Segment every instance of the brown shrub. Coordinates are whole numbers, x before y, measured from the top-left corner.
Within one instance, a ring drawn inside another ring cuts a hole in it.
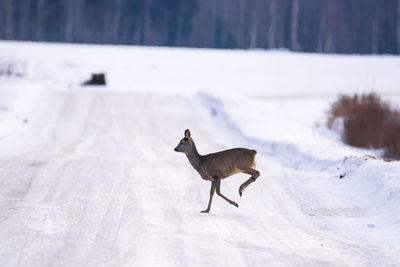
[[[396,159],[400,160],[400,113],[398,112],[394,115],[386,126],[386,137],[385,137],[383,146],[385,149],[384,156],[385,158]]]
[[[347,144],[358,147],[371,148],[384,148],[385,152],[384,157],[400,159],[400,113],[394,109],[387,103],[383,102],[377,94],[372,93],[365,95],[357,95],[351,96],[341,95],[337,101],[333,103],[329,112],[328,123],[328,127],[331,127],[336,118],[343,118],[344,127],[343,138]]]

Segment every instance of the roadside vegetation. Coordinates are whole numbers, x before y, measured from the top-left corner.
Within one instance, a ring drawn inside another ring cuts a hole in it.
[[[370,148],[383,148],[384,152],[383,158],[400,160],[400,112],[389,104],[381,99],[380,96],[374,93],[357,95],[350,96],[346,95],[341,95],[332,105],[329,111],[328,118],[328,127],[331,128],[338,123],[342,123],[342,138],[345,143],[355,147]]]
[[[17,63],[9,61],[5,61],[0,58],[0,76],[11,76],[20,77],[25,76],[25,72],[26,66],[25,62],[19,63]]]

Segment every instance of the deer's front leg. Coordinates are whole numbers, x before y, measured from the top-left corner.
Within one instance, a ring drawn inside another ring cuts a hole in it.
[[[216,190],[217,194],[227,201],[228,202],[233,205],[237,207],[238,207],[238,204],[235,202],[226,197],[220,192],[220,188],[221,180],[220,178],[215,178]]]
[[[215,182],[211,182],[210,196],[208,206],[206,210],[201,211],[201,213],[208,213],[210,210],[213,197],[214,194],[216,189],[216,185]]]

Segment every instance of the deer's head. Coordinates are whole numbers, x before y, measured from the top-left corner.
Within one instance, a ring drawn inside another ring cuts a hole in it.
[[[190,152],[192,150],[193,142],[192,138],[191,137],[190,131],[187,128],[184,133],[184,138],[182,138],[177,146],[174,150],[177,152],[181,152],[186,153]]]

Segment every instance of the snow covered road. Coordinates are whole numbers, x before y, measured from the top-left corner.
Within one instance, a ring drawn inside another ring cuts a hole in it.
[[[314,224],[285,186],[285,180],[303,178],[287,176],[270,158],[263,156],[259,159],[260,179],[249,188],[240,200],[236,191],[245,176],[239,175],[224,181],[222,191],[239,201],[240,209],[235,209],[217,197],[210,215],[198,213],[207,204],[208,184],[200,179],[182,155],[173,152],[173,148],[183,133],[185,127],[191,128],[200,151],[221,149],[206,116],[197,114],[202,111],[195,97],[172,95],[70,91],[44,92],[50,95],[51,114],[29,118],[29,122],[21,132],[7,140],[7,145],[23,142],[25,148],[11,157],[3,156],[1,160],[1,252],[2,266],[34,266],[57,265],[66,266],[89,265],[185,266],[190,265],[229,266],[261,266],[267,264],[340,265],[357,265],[381,263],[380,247],[371,255],[363,248],[364,244],[356,244]],[[36,142],[29,144],[33,140],[17,140],[32,132]],[[26,114],[33,114],[35,109],[45,108],[36,102]],[[400,259],[391,254],[387,263]]]
[[[371,203],[363,205],[342,192],[349,189],[336,175],[344,156],[351,152],[361,154],[365,151],[353,150],[323,136],[317,136],[307,124],[294,120],[292,115],[275,109],[274,105],[282,106],[281,100],[265,102],[248,98],[223,98],[205,93],[186,94],[150,92],[118,91],[72,87],[59,90],[50,84],[35,81],[10,79],[1,81],[0,121],[2,125],[0,131],[0,266],[288,266],[394,266],[400,264],[400,244],[396,237],[400,232],[400,217],[396,215],[384,225],[382,217],[388,215],[390,211],[376,214],[367,209]],[[227,196],[238,202],[240,208],[235,208],[215,195],[210,215],[199,213],[206,207],[209,194],[209,183],[202,180],[192,168],[184,155],[173,151],[186,128],[190,129],[200,153],[204,154],[231,147],[249,146],[260,151],[257,168],[261,173],[260,178],[245,191],[241,199],[237,193],[238,187],[248,176],[240,174],[223,181],[221,191]],[[400,185],[393,179],[392,202],[382,203],[400,203]],[[384,165],[392,173],[400,170],[399,164]],[[295,141],[289,133],[295,133]]]

